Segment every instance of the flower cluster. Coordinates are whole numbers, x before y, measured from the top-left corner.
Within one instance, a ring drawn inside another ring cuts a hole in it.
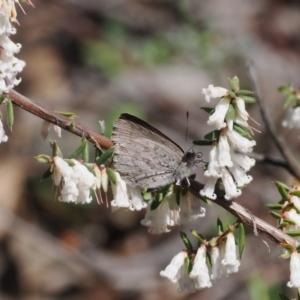
[[[300,228],[300,213],[299,215],[300,207],[300,198],[294,195],[291,195],[290,199],[284,203],[283,207],[282,212],[281,224],[286,223],[284,222],[288,221],[289,225],[285,226],[284,229],[286,231],[295,230],[299,230]],[[290,223],[294,222],[293,223],[293,224]]]
[[[300,288],[300,256],[298,252],[294,251],[295,252],[292,252],[290,259],[290,280],[287,284],[288,287],[293,288]]]
[[[97,187],[99,188],[101,183],[98,177],[88,170],[86,166],[73,159],[70,162],[72,166],[71,166],[64,160],[58,156],[53,158],[52,171],[52,178],[55,186],[62,186],[58,200],[63,202],[84,203],[89,203],[92,201],[92,197],[90,194],[91,189],[95,191]]]
[[[176,200],[176,194],[172,191],[167,194],[156,209],[152,208],[153,199],[148,202],[145,218],[141,222],[142,225],[149,227],[149,232],[153,234],[158,234],[170,231],[169,227],[187,223],[201,217],[205,217],[205,208],[201,207],[201,200],[189,192],[186,192],[180,199],[179,205]]]
[[[25,65],[24,61],[20,60],[13,55],[17,54],[21,48],[21,43],[14,43],[8,36],[15,34],[16,30],[12,23],[13,22],[17,22],[16,17],[16,13],[15,2],[18,3],[20,2],[16,0],[0,0],[0,45],[1,49],[0,56],[0,94],[8,93],[10,89],[17,85],[21,82],[21,78],[17,79],[17,75],[22,71]],[[32,3],[28,1],[29,5]]]
[[[299,106],[295,108],[289,107],[286,114],[284,119],[282,122],[282,126],[290,129],[295,128],[300,128],[300,106]]]
[[[252,151],[252,147],[257,143],[243,136],[236,130],[235,126],[246,131],[249,127],[248,122],[249,115],[245,108],[245,102],[242,96],[232,96],[232,92],[230,92],[224,88],[209,85],[207,89],[203,89],[206,101],[210,101],[211,98],[220,97],[221,99],[214,111],[210,116],[207,123],[212,126],[219,132],[218,138],[213,141],[211,150],[209,156],[209,162],[206,170],[204,174],[209,179],[200,193],[201,195],[214,200],[217,196],[214,192],[217,181],[221,178],[225,191],[225,199],[230,200],[237,197],[241,194],[241,187],[251,182],[252,177],[246,174],[255,163],[255,160],[246,155]]]
[[[116,176],[116,184],[112,183],[112,191],[115,199],[111,201],[111,205],[114,209],[121,208],[127,208],[132,211],[146,208],[146,213],[145,217],[141,222],[142,225],[149,227],[149,232],[155,234],[159,234],[170,231],[169,227],[182,224],[205,216],[205,209],[201,205],[200,199],[188,192],[181,196],[179,205],[177,202],[176,195],[173,184],[170,187],[170,191],[165,195],[163,197],[158,206],[154,208],[153,205],[156,200],[154,195],[148,194],[150,197],[146,203],[142,196],[141,189],[131,187],[124,182],[118,172],[115,172]]]
[[[228,232],[225,245],[223,242],[220,246],[215,246],[210,249],[211,265],[208,265],[207,260],[207,247],[203,245],[199,247],[193,261],[193,266],[190,272],[188,274],[186,265],[188,262],[189,256],[189,252],[183,251],[175,256],[165,270],[160,272],[160,276],[166,277],[173,282],[177,282],[179,285],[178,291],[191,293],[204,288],[208,288],[212,286],[214,282],[218,280],[222,277],[227,276],[238,271],[240,264],[240,262],[237,257],[237,251],[234,236],[232,232]]]
[[[146,207],[147,205],[144,201],[144,200],[141,194],[141,189],[137,188],[133,188],[127,185],[118,172],[115,171],[115,183],[112,182],[112,190],[114,199],[111,202],[111,207],[114,209],[123,208],[127,208],[131,210],[131,211],[138,210],[138,211]]]

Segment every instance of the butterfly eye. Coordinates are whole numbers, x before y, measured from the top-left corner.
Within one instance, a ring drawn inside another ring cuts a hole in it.
[[[201,159],[203,155],[203,153],[202,152],[198,152],[197,154],[196,152],[196,157],[197,159]]]

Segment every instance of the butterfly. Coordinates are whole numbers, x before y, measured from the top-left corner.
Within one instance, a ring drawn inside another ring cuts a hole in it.
[[[114,124],[112,136],[112,140],[115,148],[113,159],[113,163],[115,170],[119,172],[123,180],[129,185],[133,187],[138,187],[145,188],[149,190],[158,190],[167,185],[174,183],[179,184],[189,173],[192,168],[199,162],[200,154],[193,152],[184,152],[181,147],[157,129],[146,122],[136,117],[129,114],[122,114],[118,120]]]

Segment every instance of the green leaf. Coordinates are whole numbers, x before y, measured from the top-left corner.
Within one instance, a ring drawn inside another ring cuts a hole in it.
[[[205,140],[196,140],[192,142],[194,145],[205,146],[211,146],[213,143],[213,141]]]
[[[201,107],[201,109],[210,114],[213,114],[215,110],[215,108],[207,107]]]
[[[224,228],[222,223],[220,219],[218,217],[217,222],[217,227],[218,235],[220,235],[224,233]]]
[[[180,235],[183,242],[185,246],[188,251],[192,251],[193,249],[193,247],[190,241],[185,233],[180,231]]]
[[[281,210],[283,207],[283,205],[279,204],[267,204],[266,206],[271,209],[276,210]]]
[[[297,288],[297,300],[300,300],[300,288]]]
[[[234,122],[233,129],[237,132],[242,136],[248,139],[252,140],[252,136],[250,131],[244,127],[241,126],[235,123]]]
[[[246,103],[251,104],[256,103],[256,98],[249,96],[243,96],[241,97],[245,102]]]
[[[9,100],[5,97],[8,96],[6,94],[2,94],[0,97],[0,104],[2,104],[8,101]]]
[[[288,218],[285,218],[284,221],[285,222],[289,224],[290,225],[296,225],[296,223],[292,220]]]
[[[297,230],[293,231],[289,231],[285,232],[286,234],[292,237],[299,237],[300,235],[300,230]]]
[[[82,140],[81,146],[82,145],[84,146],[82,156],[84,162],[88,162],[89,160],[89,144],[85,137],[83,137]]]
[[[230,100],[236,98],[236,96],[234,92],[233,91],[229,91],[226,93],[230,96],[226,96],[228,97],[226,98]]]
[[[292,95],[289,95],[285,98],[283,106],[285,107],[283,108],[286,108],[290,106],[293,106],[295,104],[296,100],[296,99],[295,95],[291,94]]]
[[[273,211],[269,212],[271,216],[272,216],[276,219],[281,219],[281,215]]]
[[[215,130],[209,133],[204,136],[205,139],[210,141],[214,141],[218,139],[220,131],[219,130]]]
[[[235,92],[237,92],[239,90],[239,86],[240,86],[239,80],[237,76],[235,76],[231,79],[229,79],[230,85],[231,85],[231,89]]]
[[[216,247],[218,243],[218,237],[214,237],[210,240],[209,245],[212,247]]]
[[[117,184],[117,180],[116,175],[114,170],[108,167],[106,168],[106,172],[110,181],[115,185]]]
[[[69,125],[68,128],[69,126],[70,131],[73,131],[75,127],[75,123],[76,124],[73,120]]]
[[[44,180],[50,177],[51,177],[52,174],[51,169],[51,165],[50,167],[46,169],[47,170],[43,173],[42,178],[42,180]]]
[[[72,119],[72,120],[76,118],[77,116],[75,113],[71,112],[56,111],[55,112],[70,119]]]
[[[52,149],[52,154],[55,158],[55,156],[59,156],[59,157],[63,158],[63,155],[61,151],[56,142],[57,141],[51,142],[53,141],[50,141],[50,145]]]
[[[96,164],[99,166],[105,163],[106,161],[107,163],[107,160],[111,158],[114,152],[114,148],[111,148],[107,150],[102,153],[102,155],[96,158]]]
[[[85,150],[84,150],[86,146],[87,142],[88,143],[86,139],[85,142],[81,143],[81,145],[71,154],[70,159],[77,159],[81,154],[83,157],[83,154]]]
[[[245,240],[246,238],[245,229],[242,223],[240,223],[237,229],[238,231],[238,240],[237,242],[238,246],[240,259],[242,256],[242,254],[244,250],[245,246]]]
[[[252,95],[253,93],[253,91],[247,90],[240,90],[235,93],[239,96]]]
[[[52,158],[50,156],[46,155],[39,155],[34,158],[36,158],[38,162],[45,164],[48,164],[52,162]]]
[[[291,89],[291,85],[287,85],[289,86],[280,86],[278,89],[279,92],[286,95],[290,95],[292,91]]]
[[[292,245],[288,244],[280,243],[282,244],[280,244],[282,248],[286,249],[288,251],[287,255],[288,254],[287,258],[290,258],[291,253],[294,251],[295,251],[295,249]],[[285,253],[281,255],[282,258],[286,258],[286,254],[285,256],[286,253]]]
[[[206,239],[202,236],[204,235],[202,235],[195,230],[191,230],[191,234],[198,240],[200,244],[204,244],[205,240]]]
[[[176,192],[176,202],[179,207],[180,205],[182,191],[180,188],[177,188],[175,192]]]
[[[278,190],[278,191],[282,197],[282,198],[287,200],[287,199],[291,198],[289,197],[290,189],[290,188],[283,183],[279,182],[280,181],[275,181],[275,184]]]
[[[153,197],[151,192],[149,192],[145,190],[146,191],[142,191],[142,193],[141,193],[143,198],[146,202],[152,200]]]
[[[290,300],[286,295],[279,293],[279,296],[280,300]]]
[[[226,114],[226,119],[229,120],[227,119],[231,120],[234,120],[236,116],[236,111],[232,104],[230,104],[228,110]]]
[[[282,222],[279,226],[280,229],[282,229],[288,226],[289,226],[291,225],[287,222]]]
[[[7,116],[7,123],[10,130],[12,131],[12,129],[14,122],[14,112],[13,105],[11,100],[9,100],[6,102]]]
[[[286,252],[281,255],[279,256],[283,259],[290,259],[291,255],[289,252]]]
[[[290,195],[294,195],[295,196],[300,197],[300,191],[298,190],[293,190],[295,191],[291,191],[290,194]]]
[[[188,275],[192,270],[193,266],[193,264],[190,257],[188,255],[185,259],[185,268]]]

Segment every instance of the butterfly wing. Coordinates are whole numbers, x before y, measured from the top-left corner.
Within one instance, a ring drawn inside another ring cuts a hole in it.
[[[176,179],[176,172],[184,154],[183,150],[175,143],[158,130],[149,124],[135,117],[128,114],[123,114],[114,124],[112,140],[115,145],[115,149],[113,161],[115,169],[120,173],[125,182],[134,187],[140,187],[150,189],[157,189],[168,184],[173,183]]]

